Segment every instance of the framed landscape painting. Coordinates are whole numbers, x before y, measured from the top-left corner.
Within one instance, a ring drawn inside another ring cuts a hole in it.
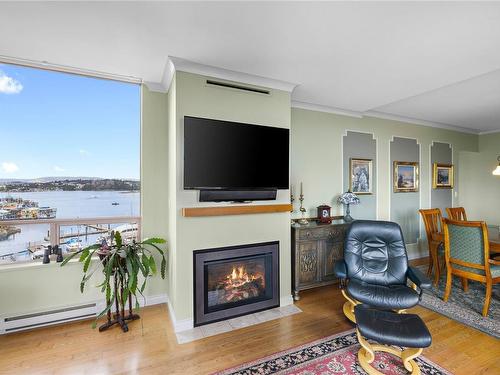
[[[356,194],[372,194],[372,159],[362,159],[350,158],[350,179],[349,190]]]
[[[394,173],[394,193],[414,192],[418,192],[419,182],[419,167],[418,162],[410,162],[394,161],[394,167],[393,165]]]
[[[444,164],[434,163],[433,172],[433,189],[446,188],[450,189],[453,188],[454,182],[453,164]]]

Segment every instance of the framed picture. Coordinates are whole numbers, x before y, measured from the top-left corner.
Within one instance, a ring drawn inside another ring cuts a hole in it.
[[[454,181],[453,164],[444,164],[434,163],[433,168],[433,188],[435,189],[442,188],[446,188],[451,189],[454,185]]]
[[[410,162],[394,161],[394,167],[393,165],[394,173],[393,181],[394,189],[394,193],[407,192],[417,192],[419,185],[419,167],[418,162]]]
[[[372,159],[363,159],[351,158],[350,161],[350,184],[349,182],[350,191],[358,195],[361,194],[372,194]]]

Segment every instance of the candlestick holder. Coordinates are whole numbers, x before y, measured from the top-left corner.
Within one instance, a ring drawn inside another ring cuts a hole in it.
[[[309,222],[308,221],[305,217],[306,209],[303,207],[304,195],[301,193],[299,198],[300,204],[301,219],[299,219],[298,223],[301,225],[308,225]]]
[[[294,210],[293,204],[294,200],[295,200],[292,192],[290,194],[290,200],[291,208],[290,213],[293,214]],[[295,222],[292,218],[291,220],[291,225],[294,226],[295,224]]]

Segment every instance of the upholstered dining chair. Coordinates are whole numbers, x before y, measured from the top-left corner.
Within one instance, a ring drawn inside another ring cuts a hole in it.
[[[447,301],[451,292],[451,285],[453,275],[461,277],[463,281],[464,291],[467,291],[467,279],[483,282],[486,286],[485,302],[483,306],[482,315],[487,317],[491,298],[492,286],[500,281],[500,261],[490,259],[488,232],[486,224],[480,221],[463,221],[443,219],[443,223],[445,250],[445,256],[447,271],[446,289],[445,290],[444,301]]]
[[[438,285],[440,274],[440,265],[439,258],[444,257],[443,236],[440,228],[442,219],[441,209],[437,208],[432,209],[420,209],[419,211],[423,220],[425,228],[429,251],[429,262],[427,274],[430,278],[434,269],[434,285]],[[444,261],[440,264],[444,266]]]
[[[455,220],[463,221],[467,221],[467,217],[466,215],[465,208],[463,207],[455,207],[451,208],[446,208],[447,216],[448,214],[448,219]]]
[[[346,299],[343,309],[344,313],[349,320],[355,322],[354,309],[356,305],[363,303],[380,310],[392,310],[402,313],[407,309],[417,305],[421,297],[422,289],[431,288],[431,281],[417,269],[408,266],[407,251],[400,226],[394,222],[361,220],[352,222],[347,232],[344,245],[344,259],[336,262],[334,268],[334,272],[341,281],[342,293]],[[409,279],[413,287],[407,285]]]

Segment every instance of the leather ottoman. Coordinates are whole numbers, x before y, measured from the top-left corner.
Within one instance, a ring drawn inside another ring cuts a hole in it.
[[[404,366],[413,375],[417,375],[421,373],[419,368],[414,359],[422,353],[423,349],[430,346],[432,342],[431,335],[422,319],[418,315],[412,314],[400,314],[390,311],[386,311],[374,309],[366,305],[361,304],[356,306],[354,311],[357,325],[357,333],[358,339],[362,347],[358,353],[358,359],[362,368],[370,375],[384,375],[369,364],[373,362],[375,355],[375,351],[382,351],[387,352],[402,358]],[[365,339],[374,340],[380,344],[371,344]],[[401,350],[393,346],[405,347],[406,349]]]

